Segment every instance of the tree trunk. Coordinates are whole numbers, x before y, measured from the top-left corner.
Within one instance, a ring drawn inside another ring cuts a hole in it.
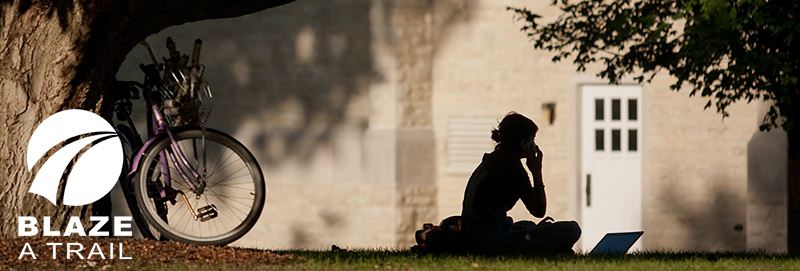
[[[788,249],[790,254],[796,254],[800,253],[800,132],[796,130],[787,132],[789,149],[788,147],[787,176],[787,211]]]
[[[28,141],[35,127],[47,117],[61,110],[78,108],[99,112],[107,86],[112,82],[119,67],[127,54],[140,40],[169,26],[204,19],[239,16],[287,3],[293,0],[256,1],[244,0],[207,0],[203,1],[185,0],[168,1],[138,0],[60,0],[48,1],[15,0],[0,2],[0,99],[0,189],[0,239],[17,236],[17,216],[51,216],[54,227],[64,227],[69,216],[87,216],[86,207],[55,206],[40,196],[28,192],[33,175],[26,170],[25,157]]]

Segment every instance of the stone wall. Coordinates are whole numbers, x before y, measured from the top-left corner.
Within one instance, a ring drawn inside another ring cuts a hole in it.
[[[432,125],[432,94],[431,96],[433,50],[432,1],[428,0],[393,1],[392,26],[397,77],[395,83],[397,90],[397,190],[398,226],[396,230],[398,245],[410,247],[415,242],[414,231],[420,228],[423,223],[432,222],[436,217],[436,194],[434,148]]]
[[[667,88],[673,79],[661,76],[645,87],[644,112],[645,138],[644,189],[644,226],[647,233],[645,247],[653,249],[683,250],[698,249],[715,251],[722,250],[746,250],[747,168],[747,143],[756,131],[757,105],[736,104],[730,108],[730,117],[723,120],[721,116],[712,110],[702,110],[706,101],[700,97],[686,98],[687,91],[673,92]]]
[[[288,5],[238,18],[197,22],[169,28],[147,39],[164,56],[166,37],[172,36],[179,48],[188,52],[195,38],[204,39],[201,61],[206,65],[206,76],[214,92],[214,110],[208,125],[231,134],[251,150],[261,164],[267,184],[267,200],[263,214],[251,232],[235,245],[271,248],[329,248],[333,244],[345,247],[391,247],[397,245],[399,221],[398,211],[396,146],[398,138],[395,116],[397,73],[395,39],[392,34],[394,6],[390,1],[300,1]],[[129,56],[118,76],[122,79],[140,79],[136,65],[147,60],[144,50],[136,48]]]

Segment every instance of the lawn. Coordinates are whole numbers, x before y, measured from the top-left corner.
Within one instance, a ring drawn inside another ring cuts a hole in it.
[[[800,270],[800,255],[791,256],[756,253],[658,253],[654,252],[629,255],[607,256],[568,255],[510,256],[440,255],[416,255],[407,250],[310,251],[306,250],[272,251],[222,246],[191,246],[179,242],[115,238],[57,237],[23,238],[0,239],[0,270],[68,270],[79,269],[102,270],[187,270],[196,271],[219,270],[643,270],[647,271],[662,270]],[[124,247],[124,254],[132,259],[119,259],[89,258],[85,251],[86,259],[77,259],[74,254],[71,260],[65,259],[63,246],[55,258],[51,257],[53,249],[47,243],[80,243],[87,249],[97,242],[107,248],[108,243]],[[20,258],[21,249],[29,243],[38,258],[26,257]]]
[[[277,254],[292,254],[298,257],[291,261],[275,264],[247,263],[243,265],[204,265],[180,264],[167,266],[122,264],[118,262],[111,266],[111,270],[139,269],[160,270],[331,270],[644,270],[648,271],[659,270],[800,270],[800,258],[796,257],[755,254],[684,253],[680,254],[668,253],[646,253],[634,255],[601,257],[580,255],[532,256],[476,256],[464,255],[434,256],[430,255],[418,256],[406,251],[351,251],[329,252],[301,251],[278,251]]]

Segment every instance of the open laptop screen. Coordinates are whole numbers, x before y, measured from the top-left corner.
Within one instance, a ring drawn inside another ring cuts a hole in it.
[[[589,254],[622,254],[626,253],[631,246],[640,238],[644,231],[638,231],[636,232],[610,233],[605,235],[602,239],[594,248]]]

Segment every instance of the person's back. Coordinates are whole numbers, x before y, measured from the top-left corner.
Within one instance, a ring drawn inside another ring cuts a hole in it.
[[[546,209],[546,198],[541,172],[542,153],[533,141],[538,128],[530,119],[513,112],[504,118],[498,129],[492,131],[492,139],[498,143],[494,152],[484,155],[481,163],[473,173],[466,188],[462,210],[462,230],[470,250],[481,253],[553,251],[565,251],[571,248],[580,236],[580,229],[576,222],[560,222],[537,226],[533,222],[523,221],[515,223],[506,213],[521,199],[530,213],[536,217],[543,217]],[[526,165],[533,175],[533,187],[520,159],[527,158]]]
[[[467,209],[473,210],[477,212],[500,212],[504,213],[510,210],[516,203],[519,198],[518,192],[522,189],[529,188],[530,184],[527,178],[527,174],[523,168],[519,160],[504,154],[500,151],[495,151],[484,155],[480,168],[475,173],[482,176],[482,180],[477,180],[477,178],[470,178],[475,180],[473,190],[465,192],[472,195],[472,200],[464,203],[469,205]]]

